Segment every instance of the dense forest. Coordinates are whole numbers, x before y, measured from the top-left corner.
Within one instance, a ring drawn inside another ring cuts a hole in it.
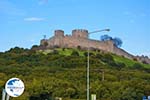
[[[40,50],[36,51],[33,49],[27,49],[16,47],[4,52],[0,52],[0,93],[4,87],[6,81],[11,78],[14,77],[20,78],[24,82],[25,86],[25,91],[20,97],[16,98],[10,98],[10,100],[52,100],[56,97],[60,97],[64,100],[86,100],[86,79],[87,57],[87,51],[78,49],[60,48],[55,48],[48,50]],[[99,50],[90,50],[90,94],[96,94],[97,100],[141,100],[143,96],[147,96],[150,95],[150,65],[140,63],[135,60],[130,60],[122,56],[118,56],[110,53],[106,53]]]

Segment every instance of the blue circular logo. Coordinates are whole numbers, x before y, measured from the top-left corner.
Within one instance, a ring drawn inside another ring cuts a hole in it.
[[[5,89],[8,95],[12,97],[17,97],[21,95],[24,91],[24,87],[25,89],[24,84],[19,78],[12,78],[8,80],[5,85]]]

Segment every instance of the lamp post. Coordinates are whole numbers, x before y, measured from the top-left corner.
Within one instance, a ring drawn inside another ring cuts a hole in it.
[[[89,92],[90,83],[89,70],[90,69],[89,62],[89,40],[88,43],[88,49],[87,62],[87,100],[89,100],[89,94],[90,90]],[[99,30],[93,31],[88,33],[88,38],[89,36],[89,35],[95,33],[105,31],[110,31],[110,29],[101,29],[103,30]]]

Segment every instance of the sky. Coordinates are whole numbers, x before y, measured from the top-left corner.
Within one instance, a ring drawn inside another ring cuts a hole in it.
[[[54,35],[54,30],[61,29],[65,31],[65,34],[71,34],[72,29],[86,29],[90,32],[107,28],[109,28],[111,32],[103,32],[91,34],[89,38],[99,40],[101,35],[107,34],[113,37],[118,37],[122,39],[123,43],[121,48],[134,55],[145,55],[150,56],[150,0],[0,0],[0,53],[9,50],[9,49],[17,46],[25,48],[30,48],[34,45],[39,45],[42,38],[45,34],[47,39]]]

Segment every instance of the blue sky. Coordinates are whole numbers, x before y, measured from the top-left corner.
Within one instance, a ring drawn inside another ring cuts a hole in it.
[[[149,46],[150,40],[150,0],[0,0],[0,36],[1,34],[0,43],[0,51],[2,52],[8,50],[13,47],[17,46],[26,48],[30,48],[33,45],[39,45],[40,41],[45,34],[48,38],[54,35],[53,34],[54,30],[59,29],[64,30],[66,34],[70,34],[73,29],[88,29],[89,32],[101,29],[109,28],[112,30],[109,32],[104,32],[92,34],[91,33],[90,38],[99,40],[101,35],[107,34],[113,37],[118,37],[123,40],[123,44],[121,48],[125,49],[127,51],[132,54],[137,55],[141,55],[142,54],[150,56],[150,44]]]

